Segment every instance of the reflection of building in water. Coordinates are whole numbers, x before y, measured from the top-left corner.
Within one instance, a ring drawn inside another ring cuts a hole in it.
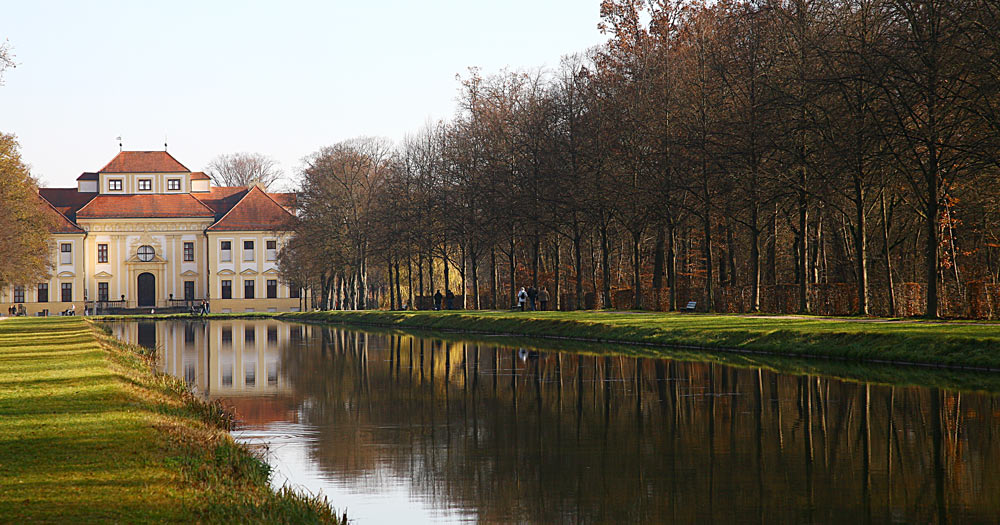
[[[157,348],[157,367],[159,371],[181,378],[197,393],[211,399],[223,397],[238,397],[283,394],[290,390],[280,366],[280,348],[301,339],[303,327],[282,322],[226,320],[225,321],[155,322],[128,323],[116,326],[114,331],[118,337],[144,346]]]

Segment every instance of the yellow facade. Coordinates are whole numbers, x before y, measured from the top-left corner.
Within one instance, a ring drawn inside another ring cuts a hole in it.
[[[62,231],[82,229],[79,233],[53,233],[52,274],[47,282],[0,288],[1,315],[14,303],[28,315],[55,315],[74,308],[77,315],[112,308],[141,309],[187,308],[208,301],[212,312],[275,312],[300,310],[300,300],[279,275],[277,257],[289,233],[279,228],[286,223],[270,225],[267,221],[290,213],[259,188],[212,188],[204,174],[177,171],[184,168],[165,152],[122,152],[110,165],[119,170],[142,164],[143,169],[136,172],[109,171],[82,175],[77,189],[39,190],[60,214],[72,209],[75,220],[64,214]],[[168,173],[149,170],[150,161],[144,156],[167,166]],[[233,229],[249,223],[255,226],[245,230]],[[242,217],[226,222],[232,213]],[[246,217],[263,216],[256,223]],[[256,199],[242,211],[239,206]]]

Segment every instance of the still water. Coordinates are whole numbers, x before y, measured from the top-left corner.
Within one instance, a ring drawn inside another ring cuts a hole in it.
[[[836,379],[805,365],[810,374],[785,373],[747,363],[736,366],[686,356],[684,360],[597,354],[500,345],[485,338],[469,341],[399,333],[377,333],[266,320],[125,322],[112,327],[121,338],[159,348],[159,370],[178,376],[207,399],[219,399],[235,408],[242,423],[236,439],[266,447],[278,487],[286,483],[324,496],[358,523],[477,522],[502,523],[807,522],[998,522],[1000,512],[1000,397],[990,392]]]

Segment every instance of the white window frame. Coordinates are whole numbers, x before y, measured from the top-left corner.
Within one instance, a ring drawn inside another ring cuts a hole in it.
[[[137,180],[137,185],[138,191],[152,191],[153,182],[152,179],[142,178]],[[144,188],[142,183],[148,183],[148,187]]]
[[[124,184],[123,179],[119,178],[108,179],[108,192],[119,192],[123,191]],[[117,189],[115,186],[117,182]]]
[[[265,239],[265,245],[266,261],[273,261],[277,260],[277,240],[271,239]],[[272,248],[267,248],[267,245],[272,242],[275,244],[275,248],[271,249]]]
[[[167,181],[167,191],[181,191],[181,185],[182,181],[178,178],[168,178]],[[173,186],[176,184],[176,187]]]
[[[220,262],[232,262],[232,240],[220,240]],[[227,250],[224,246],[225,243],[229,243],[229,247]]]
[[[242,261],[247,262],[255,262],[255,251],[256,245],[254,240],[243,240]],[[251,243],[252,248],[248,249],[246,247],[246,243]]]
[[[73,264],[72,243],[60,243],[60,264],[65,265],[69,265]]]

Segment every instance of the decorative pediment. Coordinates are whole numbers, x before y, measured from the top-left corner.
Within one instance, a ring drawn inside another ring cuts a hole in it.
[[[180,274],[183,276],[197,276],[198,272],[191,270],[186,270]]]
[[[258,273],[257,271],[250,269],[246,269],[242,271],[239,273],[242,275],[257,275]]]
[[[95,274],[93,278],[102,279],[108,279],[114,277],[110,273],[103,271],[102,271]]]
[[[75,277],[75,273],[74,273],[70,271],[62,271],[57,274],[57,277],[62,278],[71,278]]]
[[[216,272],[217,275],[235,275],[234,271],[230,269],[224,269]]]
[[[269,268],[262,273],[270,275],[275,275],[279,274],[279,271],[275,268]]]

